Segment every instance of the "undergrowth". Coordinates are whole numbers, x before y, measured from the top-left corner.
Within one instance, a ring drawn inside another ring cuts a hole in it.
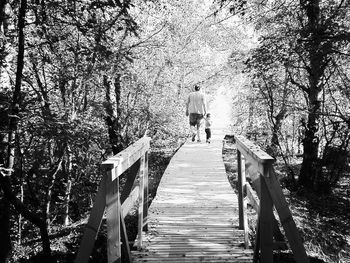
[[[80,243],[88,217],[88,213],[84,218],[66,227],[58,225],[51,228],[50,240],[52,252],[55,262],[60,263],[69,263],[74,262]],[[160,148],[153,148],[149,155],[149,205],[150,205],[156,193],[158,185],[165,170],[174,153],[175,153],[179,146],[178,144]],[[40,238],[36,238],[34,239],[27,239],[20,245],[14,244],[12,255],[11,263],[36,263],[47,262],[41,253],[42,248]],[[98,263],[107,262],[107,252],[106,247],[107,243],[106,224],[105,220],[103,220],[100,227],[98,235],[96,239],[93,251],[90,257],[89,263]],[[135,240],[137,233],[137,214],[135,210],[125,217],[125,221],[130,247],[133,250],[133,241]]]

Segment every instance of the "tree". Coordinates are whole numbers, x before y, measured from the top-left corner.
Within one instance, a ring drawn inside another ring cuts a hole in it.
[[[43,245],[43,252],[48,260],[52,259],[48,233],[53,219],[64,213],[64,223],[69,221],[69,207],[71,199],[79,200],[77,196],[71,196],[72,187],[79,186],[79,180],[92,181],[97,185],[98,164],[104,156],[100,153],[95,153],[97,148],[106,148],[105,131],[101,111],[93,112],[97,108],[103,109],[99,94],[103,94],[102,85],[95,91],[101,72],[111,69],[105,65],[112,63],[110,47],[118,46],[120,38],[125,38],[135,25],[127,12],[130,3],[76,1],[72,3],[53,0],[30,2],[28,6],[22,0],[19,8],[11,2],[14,14],[18,11],[18,50],[17,61],[12,63],[9,68],[16,68],[16,79],[11,93],[10,108],[3,111],[9,115],[8,135],[5,139],[8,149],[6,166],[1,168],[1,186],[5,210],[3,229],[4,236],[9,237],[2,251],[7,258],[10,249],[9,242],[12,226],[11,219],[15,216],[9,213],[10,204],[27,220],[39,227]],[[16,38],[13,34],[6,35],[8,43]],[[13,77],[14,72],[8,69],[8,80]],[[25,190],[18,199],[18,187]],[[118,34],[120,26],[125,26],[124,33]],[[124,54],[119,54],[112,59],[122,59]],[[112,30],[114,39],[107,37]],[[58,182],[62,181],[67,183],[64,187]],[[1,81],[5,81],[6,77],[3,73]],[[29,230],[35,237],[36,231]],[[10,50],[15,56],[16,50]],[[83,177],[84,174],[89,174],[87,178]],[[73,167],[80,166],[79,170]],[[12,85],[10,80],[7,84]]]
[[[303,161],[299,181],[303,185],[307,187],[312,187],[316,190],[320,187],[319,183],[321,183],[318,165],[318,155],[320,139],[317,135],[321,111],[321,104],[319,95],[323,90],[328,77],[326,71],[337,52],[342,50],[350,40],[350,34],[343,31],[346,25],[344,19],[348,13],[350,3],[346,1],[342,1],[338,4],[334,2],[331,6],[322,6],[321,1],[301,1],[301,9],[306,17],[305,21],[305,26],[300,32],[302,46],[305,50],[306,60],[305,66],[307,74],[308,84],[299,86],[308,94],[308,118],[305,130],[305,137],[303,141],[304,149]],[[293,80],[293,83],[298,84],[297,80]]]
[[[2,208],[4,209],[4,213],[1,219],[2,223],[1,226],[2,230],[1,231],[5,237],[4,247],[1,250],[1,261],[6,261],[8,257],[11,246],[10,241],[9,229],[10,225],[10,212],[9,207],[13,197],[11,191],[11,179],[14,167],[15,149],[15,136],[18,126],[19,111],[22,105],[21,93],[22,77],[24,62],[24,34],[25,20],[27,5],[27,0],[21,0],[18,16],[18,49],[17,64],[15,85],[9,111],[9,119],[7,141],[7,156],[5,166],[1,171],[0,178],[0,184],[3,191],[2,204]],[[2,0],[1,5],[1,13],[4,14],[5,10],[6,2]],[[4,18],[1,22],[2,29],[6,29],[6,21]]]
[[[261,33],[260,45],[267,47],[264,51],[269,59],[264,62],[267,66],[272,59],[278,60],[288,73],[288,77],[291,83],[304,94],[305,111],[307,115],[304,127],[303,149],[304,148],[302,165],[299,178],[299,184],[311,189],[321,190],[326,183],[322,178],[321,163],[319,154],[323,146],[320,124],[324,116],[321,105],[327,102],[322,102],[323,95],[328,91],[324,88],[338,75],[331,69],[339,66],[338,57],[344,53],[349,42],[348,23],[345,18],[349,11],[349,1],[330,1],[326,2],[316,1],[285,1],[281,2],[275,1],[266,1],[255,10],[257,16],[255,22]]]

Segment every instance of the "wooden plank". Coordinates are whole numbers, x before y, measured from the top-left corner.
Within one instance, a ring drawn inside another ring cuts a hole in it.
[[[161,237],[156,237],[151,239],[151,242],[160,246],[165,245],[165,246],[172,245],[182,245],[189,241],[193,242],[202,243],[225,244],[233,244],[231,245],[241,244],[241,240],[242,241],[240,237],[239,238],[235,240],[230,237],[225,238],[223,237],[218,237],[216,238],[204,236],[194,239],[193,237],[189,236],[185,237],[173,236],[172,237],[170,241],[167,237],[169,237],[164,235]],[[147,243],[146,239],[144,242]]]
[[[228,181],[222,159],[221,142],[213,139],[211,144],[185,144],[175,155],[170,162],[164,174],[157,190],[157,194],[148,211],[148,232],[143,234],[143,243],[141,252],[132,251],[134,262],[168,262],[211,262],[219,262],[223,259],[233,262],[242,262],[251,261],[253,252],[249,249],[242,248],[244,241],[244,232],[238,229],[238,199]],[[209,258],[213,256],[213,261]]]
[[[121,246],[120,242],[121,238],[120,231],[120,219],[121,209],[119,195],[119,178],[113,181],[112,178],[117,178],[112,175],[115,173],[115,168],[107,172],[106,183],[106,206],[107,228],[107,247],[108,263],[116,263],[121,262]]]
[[[138,255],[156,257],[169,257],[174,258],[178,256],[179,256],[183,258],[189,257],[187,258],[193,258],[197,256],[205,256],[212,257],[216,256],[217,259],[233,257],[232,256],[247,258],[249,257],[251,262],[252,258],[252,251],[247,250],[243,248],[239,249],[232,249],[227,251],[227,253],[222,253],[223,251],[222,250],[218,250],[208,251],[204,249],[202,250],[182,251],[174,251],[168,250],[154,251],[156,250],[144,251],[133,251],[133,255]]]
[[[132,261],[131,253],[130,251],[129,242],[127,234],[126,226],[125,225],[124,218],[121,213],[120,215],[120,219],[121,229],[120,228],[121,234],[121,241],[122,239],[121,249],[123,253],[122,254],[121,261],[125,263],[131,263]]]
[[[243,186],[244,186],[242,177],[246,175],[245,174],[244,166],[242,166],[242,158],[241,153],[238,149],[237,152],[237,163],[238,183],[238,195],[239,215],[239,229],[244,229],[244,216],[243,197]]]
[[[260,261],[258,262],[265,263],[269,263],[273,262],[273,233],[272,228],[274,215],[273,214],[273,203],[264,179],[267,176],[265,176],[260,179],[261,185],[261,191],[260,212],[259,216],[260,222],[260,237],[259,235],[260,241]]]
[[[129,212],[135,205],[138,199],[139,195],[139,186],[136,186],[132,191],[127,199],[123,202],[122,207],[122,215],[124,219],[125,217]]]
[[[247,207],[247,203],[244,192],[246,181],[245,161],[243,157],[242,159],[241,153],[237,150],[238,170],[238,188],[239,196],[238,194],[239,204],[239,227],[244,230],[244,240],[245,248],[249,248],[248,224],[247,211],[246,213]]]
[[[211,262],[216,263],[223,263],[221,262],[229,263],[227,262],[234,263],[238,263],[247,262],[251,263],[251,257],[252,256],[248,255],[243,256],[239,254],[233,254],[229,256],[220,256],[220,259],[218,256],[198,254],[196,255],[185,255],[187,256],[181,255],[176,256],[172,255],[171,256],[167,255],[160,255],[154,254],[156,255],[137,255],[140,257],[144,256],[142,257],[144,258],[137,258],[133,261],[136,262],[160,262],[158,263],[171,262],[182,263],[189,262],[194,263],[196,262],[207,263]]]
[[[101,181],[98,190],[93,206],[92,210],[91,210],[88,222],[86,225],[84,233],[75,262],[76,263],[87,263],[93,249],[97,235],[99,230],[106,204],[106,198],[105,200],[106,192],[106,177],[104,176]]]
[[[149,150],[150,144],[150,140],[152,140],[148,137],[143,137],[133,144],[121,152],[114,156],[107,159],[107,160],[102,163],[103,166],[108,166],[112,165],[116,170],[116,171],[113,175],[112,181],[116,179],[118,177],[124,172],[139,159]]]
[[[147,151],[144,156],[145,160],[144,161],[145,165],[144,166],[144,196],[143,219],[143,231],[147,231],[148,229],[148,215],[149,197],[149,182],[148,165],[148,160],[149,156],[148,151]]]
[[[138,238],[137,236],[138,246],[137,244],[138,249],[141,249],[142,245],[142,241],[143,221],[144,201],[144,183],[145,161],[145,156],[143,155],[140,160],[139,179],[139,184],[140,188],[139,195],[139,199],[138,218]]]
[[[260,185],[262,184],[260,183],[261,177],[256,167],[255,167],[250,163],[252,162],[246,162],[246,168],[248,165],[248,169],[247,170],[251,179],[252,179],[252,183],[253,187],[256,192],[258,197],[260,198],[261,194]],[[274,216],[273,223],[273,234],[276,241],[281,242],[285,242],[284,237],[278,225],[278,223],[275,217]],[[282,249],[287,249],[286,243],[285,245],[280,246],[277,248]],[[264,171],[264,169],[261,170]]]
[[[253,259],[253,263],[257,263],[259,262],[260,254],[260,248],[261,244],[259,243],[261,242],[260,235],[261,228],[260,227],[260,208],[259,211],[257,223],[256,230],[255,243]]]
[[[259,201],[257,196],[256,196],[254,191],[249,183],[247,182],[245,185],[245,190],[247,194],[248,199],[250,204],[256,212],[257,213],[258,213],[260,208],[259,205]]]
[[[245,156],[252,156],[257,162],[262,163],[272,163],[276,160],[261,149],[261,148],[242,136],[237,135],[235,137],[237,149]]]
[[[140,166],[140,161],[138,160],[133,164],[132,164],[130,168],[128,173],[125,173],[128,175],[126,179],[126,181],[123,187],[123,190],[120,196],[121,204],[123,204],[125,200],[129,197],[131,191],[134,185],[135,180],[138,174],[138,173]]]
[[[277,179],[272,166],[269,166],[269,170],[270,176],[267,178],[265,178],[266,185],[268,189],[274,204],[277,211],[282,225],[284,229],[295,259],[297,263],[308,263],[309,261],[302,242],[300,237],[298,233],[298,230],[295,223],[293,219],[287,203],[283,194],[282,189]]]
[[[184,258],[178,259],[180,258],[175,258],[173,259],[169,258],[163,259],[165,258],[156,258],[152,259],[148,258],[142,258],[137,260],[136,262],[140,263],[141,262],[155,262],[160,263],[175,262],[180,263],[178,262],[185,263],[189,262],[194,263],[198,263],[196,262],[204,263],[202,262],[209,263],[220,263],[225,262],[225,263],[229,262],[234,263],[240,263],[251,262],[251,259],[245,259],[234,257],[233,257],[226,259],[218,259],[220,260],[212,259],[206,259],[207,257],[206,258],[205,256],[205,260],[200,259]]]

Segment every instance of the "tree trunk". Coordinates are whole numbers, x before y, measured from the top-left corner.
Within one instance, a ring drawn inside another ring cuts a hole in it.
[[[17,64],[15,85],[13,95],[9,117],[9,122],[7,158],[6,168],[8,169],[6,177],[9,183],[9,187],[11,187],[10,180],[14,166],[15,160],[15,137],[18,127],[19,111],[21,104],[21,95],[22,75],[24,64],[24,37],[25,17],[27,5],[27,0],[22,0],[20,6],[18,18],[18,49]],[[1,260],[6,260],[9,256],[11,248],[10,229],[10,202],[7,195],[5,193],[1,201],[3,208],[0,218],[2,237],[2,242],[0,242]],[[4,13],[4,8],[6,4],[6,1],[1,1],[0,5],[2,14]],[[1,26],[5,25],[3,18],[1,21]]]
[[[319,102],[317,100],[317,96],[319,92],[315,91],[313,98],[310,99],[309,114],[307,124],[305,131],[305,136],[303,140],[303,147],[304,149],[302,166],[300,172],[299,183],[307,188],[313,188],[314,181],[318,175],[318,159],[319,139],[316,135],[318,131],[319,109],[320,109]]]
[[[29,221],[40,229],[42,243],[43,245],[43,254],[47,257],[48,261],[52,262],[50,244],[47,228],[46,221],[42,219],[39,215],[30,211],[15,195],[12,191],[11,186],[10,179],[8,176],[4,176],[1,172],[0,179],[0,185],[7,199],[13,205],[17,211],[23,215],[23,217]],[[6,251],[0,251],[5,254]]]
[[[114,82],[114,88],[116,100],[116,109],[117,115],[115,119],[115,125],[114,125],[117,132],[118,139],[117,141],[117,145],[115,154],[118,153],[124,149],[123,142],[122,144],[121,129],[122,131],[121,124],[121,119],[120,117],[122,112],[121,105],[121,76],[122,75],[118,74],[117,75]]]
[[[50,209],[52,197],[52,193],[53,189],[57,174],[61,169],[62,168],[63,154],[62,154],[56,168],[55,169],[52,174],[51,179],[49,183],[49,186],[47,190],[46,199],[46,208],[45,212],[46,224],[44,225],[49,226],[50,224]]]
[[[67,226],[70,224],[69,211],[69,206],[71,193],[72,185],[72,153],[70,147],[71,146],[67,146],[67,164],[68,168],[66,172],[67,173],[66,177],[67,183],[66,181],[65,200],[65,208],[64,221],[64,225]]]
[[[322,90],[322,86],[320,82],[325,66],[325,56],[321,46],[319,34],[320,8],[319,6],[320,0],[316,1],[301,1],[302,7],[306,14],[308,21],[306,28],[306,34],[309,38],[306,48],[307,48],[309,65],[308,74],[308,114],[308,118],[303,141],[304,152],[302,165],[299,178],[299,183],[309,189],[314,187],[314,182],[318,175],[318,160],[319,138],[316,136],[319,129],[318,124],[320,116],[320,102],[318,98],[319,95]]]
[[[1,194],[0,207],[0,234],[1,238],[0,247],[0,262],[8,262],[10,254],[11,248],[12,250],[10,235],[10,203],[8,199],[6,196]]]
[[[20,246],[22,242],[22,216],[23,215],[19,214],[18,223],[18,237],[17,241]],[[20,191],[21,191],[20,194],[20,200],[23,204],[24,198],[24,190],[23,181],[21,182]]]
[[[54,261],[51,255],[50,241],[48,231],[48,226],[44,220],[43,219],[41,223],[39,226],[41,237],[43,249],[43,253],[45,257],[45,261],[51,262],[55,262]]]
[[[117,110],[115,115],[113,104],[111,98],[111,86],[107,76],[103,76],[103,82],[106,93],[105,111],[106,113],[106,122],[108,129],[109,139],[112,149],[114,155],[123,150],[123,146],[120,139],[120,122],[119,122],[121,110],[120,105],[120,94],[121,90],[120,79],[120,75],[115,79],[115,84],[116,106]]]
[[[9,253],[11,249],[10,228],[10,203],[6,196],[1,193],[3,192],[0,192],[0,233],[1,238],[0,247],[0,262],[6,262],[9,258]],[[7,1],[5,0],[0,0],[0,29],[5,36],[6,34],[6,27],[5,8]],[[0,136],[0,139],[4,138],[5,136],[4,137]],[[1,68],[3,66],[1,65],[0,65]]]
[[[286,113],[286,112],[284,109],[282,114],[282,109],[281,111],[275,118],[274,123],[273,121],[272,133],[271,142],[270,140],[271,150],[273,152],[269,153],[272,154],[274,156],[278,155],[278,153],[280,150],[280,144],[278,136],[280,132],[282,126],[282,122],[285,117]]]

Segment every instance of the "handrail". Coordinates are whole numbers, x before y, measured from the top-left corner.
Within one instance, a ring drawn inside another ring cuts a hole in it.
[[[131,263],[131,257],[125,225],[124,217],[138,200],[138,230],[137,245],[140,250],[142,243],[142,231],[147,228],[148,190],[148,154],[150,147],[150,137],[143,137],[133,144],[118,154],[108,159],[102,163],[105,173],[100,183],[90,215],[84,233],[75,263],[87,263],[95,242],[103,217],[104,212],[106,212],[107,232],[107,249],[108,263],[121,262],[122,253],[127,261]],[[130,168],[130,172],[127,178],[121,194],[119,188],[119,177]],[[132,190],[137,175],[139,175],[139,185]]]
[[[273,248],[283,246],[283,236],[279,229],[278,224],[273,212],[273,206],[275,207],[286,236],[297,263],[308,263],[309,261],[294,221],[273,168],[274,158],[269,155],[254,144],[242,136],[234,136],[237,149],[238,175],[239,219],[239,227],[244,230],[245,236],[245,245],[248,246],[248,224],[246,212],[247,203],[245,197],[246,196],[251,199],[253,206],[258,212],[257,228],[255,240],[254,258],[253,262],[269,263],[273,262]],[[250,175],[253,187],[259,197],[260,202],[254,198],[255,194],[253,193],[249,183],[246,183],[246,172]]]

